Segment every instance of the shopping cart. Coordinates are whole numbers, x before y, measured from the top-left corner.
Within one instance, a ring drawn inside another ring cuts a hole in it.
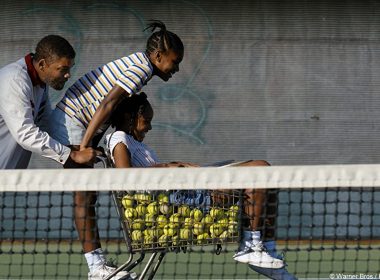
[[[238,190],[211,190],[175,190],[166,192],[138,192],[112,191],[112,197],[121,223],[123,234],[129,257],[127,261],[121,265],[110,275],[105,279],[109,279],[122,270],[130,271],[143,261],[147,252],[152,254],[137,279],[153,279],[166,254],[170,252],[176,253],[185,252],[189,249],[196,246],[213,246],[214,254],[221,254],[222,246],[230,243],[237,244],[240,239],[240,224],[242,212],[239,201],[242,201],[242,192]],[[110,159],[106,157],[98,157],[105,168],[113,167]]]

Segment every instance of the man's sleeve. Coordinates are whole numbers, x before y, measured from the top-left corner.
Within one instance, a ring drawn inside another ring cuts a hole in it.
[[[43,131],[35,124],[33,116],[33,110],[30,95],[33,89],[23,81],[14,79],[15,80],[8,80],[6,86],[2,85],[0,96],[0,113],[2,116],[6,125],[16,142],[26,150],[39,154],[45,157],[50,158],[62,164],[64,164],[68,158],[71,151],[69,148],[61,144],[49,136],[48,133]]]

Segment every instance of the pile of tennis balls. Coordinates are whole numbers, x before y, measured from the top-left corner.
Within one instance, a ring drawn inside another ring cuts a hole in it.
[[[238,222],[237,224],[239,205],[233,205],[226,209],[217,207],[211,207],[206,213],[198,208],[193,208],[187,204],[179,205],[174,205],[169,203],[169,196],[167,192],[155,193],[157,194],[145,193],[126,194],[121,201],[124,208],[124,215],[127,222],[133,247],[139,247],[143,244],[147,247],[160,246],[158,247],[178,246],[182,246],[186,244],[204,244],[211,243],[217,239],[222,242],[238,235]]]

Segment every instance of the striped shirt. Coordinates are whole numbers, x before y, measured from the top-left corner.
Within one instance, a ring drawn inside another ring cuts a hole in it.
[[[114,162],[113,151],[117,144],[122,143],[127,147],[130,153],[131,159],[131,165],[134,167],[149,167],[158,163],[159,161],[157,156],[153,149],[148,146],[142,142],[137,141],[131,136],[122,131],[116,131],[106,136],[105,141],[106,146],[110,153],[112,161]]]
[[[151,79],[153,72],[153,67],[145,53],[141,52],[137,52],[126,57],[121,58],[106,64],[84,75],[69,88],[62,99],[56,106],[71,117],[76,119],[86,127],[92,118],[101,102],[113,87],[117,85],[123,88],[128,95],[136,94]]]

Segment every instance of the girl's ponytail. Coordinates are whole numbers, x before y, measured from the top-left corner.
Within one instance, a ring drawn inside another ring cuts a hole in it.
[[[167,30],[165,24],[159,20],[155,20],[150,23],[144,30],[151,30],[153,33],[148,39],[146,47],[146,52],[148,55],[152,53],[157,50],[165,52],[171,49],[179,53],[184,51],[184,47],[182,42],[180,38],[176,34],[172,32]],[[155,32],[156,28],[161,29]]]

